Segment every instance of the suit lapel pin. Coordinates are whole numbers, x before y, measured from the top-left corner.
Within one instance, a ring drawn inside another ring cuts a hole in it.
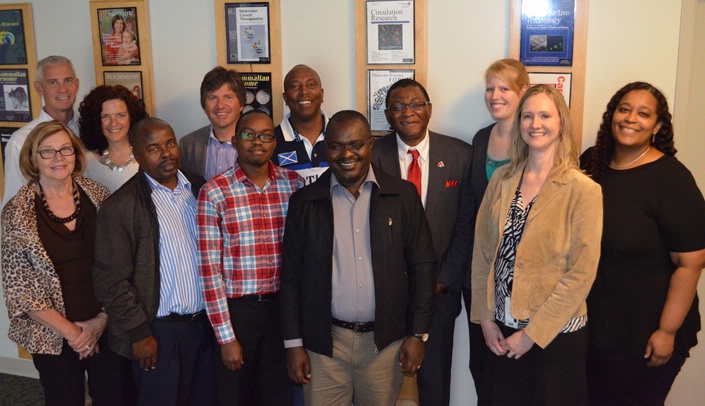
[[[443,162],[444,161],[439,161],[438,163],[438,167],[441,168],[443,168],[445,166]]]

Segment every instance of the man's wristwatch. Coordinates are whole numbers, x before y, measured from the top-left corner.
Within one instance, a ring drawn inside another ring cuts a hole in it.
[[[428,340],[429,336],[429,334],[427,333],[414,333],[413,336],[418,339],[422,342],[424,343]]]

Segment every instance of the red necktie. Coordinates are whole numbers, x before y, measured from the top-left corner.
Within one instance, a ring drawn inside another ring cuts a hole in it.
[[[422,196],[421,191],[421,171],[418,162],[419,153],[417,150],[413,150],[409,149],[408,151],[412,156],[412,161],[409,166],[408,171],[407,180],[411,182],[415,185],[420,196]]]

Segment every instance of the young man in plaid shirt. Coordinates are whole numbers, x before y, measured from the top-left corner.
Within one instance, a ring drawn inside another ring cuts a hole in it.
[[[197,217],[199,264],[202,286],[208,315],[220,347],[216,359],[216,384],[219,403],[246,405],[291,405],[292,390],[286,369],[286,358],[280,326],[278,301],[282,239],[290,194],[304,186],[304,180],[296,172],[274,166],[269,160],[276,146],[273,122],[267,114],[256,109],[241,116],[232,142],[238,156],[233,168],[211,179],[199,192]]]

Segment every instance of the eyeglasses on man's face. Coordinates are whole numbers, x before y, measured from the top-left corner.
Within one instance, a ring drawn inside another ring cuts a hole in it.
[[[372,138],[371,136],[365,140],[348,144],[330,143],[326,142],[327,147],[330,152],[337,154],[341,153],[346,149],[352,152],[357,152],[361,150]]]
[[[393,112],[398,113],[405,111],[407,107],[416,112],[420,111],[427,106],[431,104],[428,100],[427,102],[416,102],[408,104],[400,103],[395,104],[389,107],[389,110]]]
[[[246,131],[242,131],[233,138],[232,142],[235,142],[235,138],[239,135],[243,140],[253,142],[258,139],[263,143],[268,143],[274,141],[275,135],[267,133],[257,134],[250,132]]]
[[[53,159],[58,153],[65,157],[70,156],[75,154],[75,146],[65,146],[58,150],[50,149],[49,148],[36,151],[42,159]]]

